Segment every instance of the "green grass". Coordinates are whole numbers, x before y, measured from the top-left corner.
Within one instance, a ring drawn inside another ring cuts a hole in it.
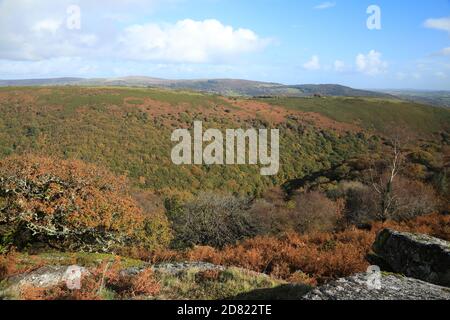
[[[276,105],[283,106],[291,109],[310,112],[317,112],[339,122],[360,124],[363,128],[377,131],[382,134],[393,127],[404,126],[414,132],[422,134],[429,134],[441,131],[450,130],[450,110],[444,108],[432,107],[404,101],[392,99],[337,97],[327,97],[325,98],[282,98],[264,99],[263,101]]]
[[[70,265],[74,264],[86,267],[93,267],[98,265],[103,262],[108,261],[115,261],[116,259],[120,259],[120,266],[123,268],[138,267],[142,267],[146,264],[143,261],[135,259],[125,257],[121,257],[114,255],[110,254],[98,253],[86,253],[82,252],[64,253],[54,251],[56,252],[52,252],[42,253],[37,256],[45,263],[51,264],[66,265]]]
[[[176,273],[159,269],[155,273],[155,277],[161,288],[157,295],[149,298],[159,300],[189,300],[246,299],[267,300],[278,297],[293,297],[293,294],[300,295],[311,289],[307,286],[289,287],[286,282],[272,278],[268,276],[239,268],[231,267],[218,271],[214,277],[203,276],[205,271],[193,267]],[[65,253],[53,251],[36,255],[30,255],[23,253],[18,253],[17,260],[18,274],[27,270],[33,270],[44,265],[58,265],[62,266],[77,265],[89,268],[94,268],[105,262],[120,261],[120,269],[126,269],[132,267],[143,268],[148,266],[145,262],[138,260],[106,254],[90,253]],[[0,284],[0,296],[11,295],[10,298],[17,298],[17,294],[8,289],[10,284],[3,280]],[[105,288],[101,293],[102,298],[108,300],[119,299],[118,295],[110,288]]]
[[[125,257],[121,257],[111,254],[95,253],[73,252],[65,252],[53,251],[51,252],[45,252],[34,255],[30,255],[26,253],[18,253],[17,259],[18,263],[17,265],[19,270],[23,270],[38,265],[78,265],[86,267],[94,267],[106,261],[114,261],[119,258],[121,268],[140,267],[144,267],[145,262],[138,260]]]
[[[285,282],[271,278],[267,276],[236,268],[230,268],[219,272],[217,279],[204,280],[201,276],[201,272],[196,269],[190,269],[184,272],[174,275],[169,273],[158,273],[157,276],[161,284],[161,292],[154,299],[197,300],[209,300],[232,299],[241,296],[244,300],[244,296],[258,290],[272,290],[281,285],[285,284]],[[265,295],[259,295],[258,299],[264,299]]]
[[[131,104],[137,104],[145,98],[149,98],[158,101],[175,105],[181,103],[187,103],[194,107],[210,107],[216,104],[227,104],[224,99],[216,95],[209,95],[196,92],[177,90],[171,90],[147,88],[106,87],[56,87],[58,88],[49,87],[52,93],[42,95],[39,100],[41,105],[50,104],[68,104],[75,107],[90,105],[116,105],[120,106],[124,104],[124,99],[132,97]],[[27,88],[14,88],[14,90],[27,92],[32,91],[37,91],[44,88],[29,87]]]

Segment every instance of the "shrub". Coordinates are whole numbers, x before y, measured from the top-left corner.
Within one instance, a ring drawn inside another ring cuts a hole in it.
[[[366,186],[362,183],[358,181],[353,181],[343,180],[338,183],[338,184],[335,189],[329,191],[327,194],[330,198],[335,199],[339,198],[346,197],[349,191],[357,189],[361,189],[365,187]]]
[[[385,223],[375,222],[371,231],[359,230],[352,227],[338,233],[320,233],[305,235],[290,233],[278,237],[270,236],[258,237],[245,240],[236,245],[228,246],[220,250],[207,247],[197,247],[187,252],[186,258],[193,261],[203,261],[226,266],[237,266],[292,281],[309,284],[322,283],[329,280],[349,276],[356,273],[363,272],[367,269],[368,264],[366,256],[369,252],[377,234],[380,230],[386,227],[401,231],[423,233],[450,241],[450,216],[433,214],[415,218],[411,220],[402,222],[389,221]]]
[[[317,281],[321,283],[328,280],[364,271],[368,264],[364,258],[376,236],[363,231],[351,230],[336,235],[320,233],[315,235],[303,236],[294,233],[290,233],[279,237],[267,236],[248,239],[234,246],[228,246],[221,250],[214,249],[210,250],[200,250],[196,248],[187,256],[193,260],[199,260],[227,266],[237,266],[247,269],[269,274],[275,277],[298,282],[302,281],[306,284],[311,284]],[[331,241],[337,242],[333,247],[325,246]],[[300,271],[303,275],[299,279]]]
[[[109,251],[118,246],[128,245],[138,240],[137,236],[144,227],[144,217],[141,210],[133,199],[129,197],[125,178],[115,176],[106,170],[80,161],[68,161],[29,155],[27,156],[13,156],[0,161],[0,196],[3,200],[3,205],[0,211],[0,225],[4,227],[2,233],[12,234],[13,242],[20,249],[34,243],[41,243],[66,250]]]
[[[173,238],[172,231],[169,221],[163,212],[157,212],[145,219],[143,228],[138,237],[140,245],[146,248],[153,250],[158,249],[165,248],[169,246]]]
[[[255,227],[255,230],[258,235],[274,235],[290,230],[292,227],[291,210],[285,207],[280,207],[266,201],[267,200],[259,199],[253,203],[249,213]]]
[[[388,213],[388,218],[392,220],[403,221],[422,215],[434,212],[439,206],[439,200],[433,188],[419,181],[410,179],[403,176],[398,176],[393,184],[390,205]],[[346,198],[346,205],[345,216],[348,222],[355,224],[363,224],[378,220],[380,216],[381,206],[381,195],[374,191],[372,187],[367,186],[360,184],[354,184],[351,188],[347,188],[344,193]]]
[[[433,168],[435,165],[435,160],[433,156],[433,155],[426,151],[422,150],[416,150],[408,155],[409,160],[414,163],[421,164],[429,168]]]
[[[449,170],[445,168],[443,170],[437,173],[433,176],[432,182],[434,186],[440,195],[445,199],[450,199],[450,192],[449,175]]]
[[[340,217],[338,205],[321,193],[317,192],[308,192],[310,193],[301,194],[295,197],[296,204],[296,208],[293,213],[291,218],[294,223],[294,230],[300,233],[323,232],[328,232],[334,230]]]
[[[133,197],[137,202],[142,210],[145,218],[144,222],[144,226],[140,232],[139,238],[140,240],[140,246],[145,250],[152,250],[152,251],[168,247],[173,238],[173,233],[168,219],[164,211],[164,205],[162,200],[153,193],[144,191],[134,192]]]
[[[379,201],[379,195],[373,191],[371,187],[361,184],[356,184],[351,187],[345,190],[346,203],[345,214],[345,218],[349,223],[357,225],[369,223],[377,219],[377,213],[380,209]]]
[[[394,185],[393,191],[394,197],[394,203],[390,217],[392,220],[407,220],[426,214],[434,212],[439,207],[439,200],[433,188],[419,181],[413,180],[400,176]]]
[[[128,275],[121,271],[120,259],[113,262],[104,261],[96,267],[89,270],[89,274],[82,277],[80,290],[69,290],[64,282],[49,288],[42,288],[31,286],[26,286],[21,289],[21,298],[25,300],[93,300],[116,299],[129,299],[141,296],[153,296],[160,292],[160,284],[156,279],[152,270],[148,269],[143,270],[136,275]]]
[[[175,232],[175,244],[178,246],[186,246],[201,245],[217,247],[222,247],[227,244],[232,244],[239,240],[250,237],[255,235],[255,229],[252,223],[251,218],[247,211],[249,207],[249,200],[228,195],[222,195],[211,193],[201,193],[197,198],[181,207],[172,207],[168,214]]]
[[[0,254],[0,281],[6,278],[12,274],[17,270],[17,255],[15,251],[11,250],[9,253],[5,254]]]
[[[154,273],[152,269],[149,268],[142,271],[136,276],[131,278],[130,282],[131,282],[129,293],[132,296],[153,296],[160,292],[160,285],[156,279]]]

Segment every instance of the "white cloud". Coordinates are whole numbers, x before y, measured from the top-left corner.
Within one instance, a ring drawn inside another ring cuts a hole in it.
[[[239,55],[258,50],[265,47],[270,41],[260,37],[252,30],[227,26],[216,20],[193,21],[188,19],[171,24],[146,24],[132,25],[133,21],[146,21],[149,13],[159,6],[168,6],[185,0],[109,0],[107,6],[100,1],[82,0],[42,0],[38,1],[24,0],[0,0],[0,59],[20,61],[39,61],[64,57],[82,57],[86,59],[131,59],[147,61],[184,63],[219,62],[234,59]],[[66,9],[74,2],[80,7],[81,19],[81,30],[68,29],[67,22],[70,16]]]
[[[319,56],[315,55],[311,57],[311,60],[310,60],[304,64],[303,63],[303,68],[307,70],[314,71],[314,70],[318,70],[321,68]]]
[[[44,20],[39,21],[32,27],[32,31],[39,33],[48,32],[55,34],[61,26],[62,22],[63,21],[52,19],[46,19]]]
[[[334,2],[325,2],[315,6],[314,9],[319,10],[323,10],[331,8],[336,6],[336,3]]]
[[[450,17],[446,17],[444,18],[439,18],[433,19],[435,18],[428,19],[425,21],[424,26],[428,28],[446,31],[450,33]]]
[[[119,37],[120,55],[126,58],[138,60],[145,60],[179,62],[201,63],[226,60],[244,53],[253,52],[265,47],[269,42],[269,40],[260,38],[256,33],[251,30],[243,28],[235,29],[233,27],[224,25],[219,21],[213,19],[201,21],[195,21],[190,19],[186,19],[173,24],[156,24],[134,25],[127,28]]]
[[[94,16],[91,1],[81,0],[77,2],[81,7],[82,30],[68,30],[66,21],[69,17],[67,10],[72,1],[68,0],[53,1],[49,0],[32,1],[28,0],[0,0],[0,59],[6,59],[18,61],[37,61],[65,57],[89,57],[103,54],[103,49],[97,46],[99,37],[98,33],[102,26],[98,19],[94,21]],[[114,10],[116,1],[112,0],[104,10]]]
[[[446,56],[450,55],[450,47],[446,47],[448,48],[445,48],[438,52],[440,53],[437,54],[441,55]]]
[[[381,59],[382,54],[372,49],[368,54],[364,55],[365,54],[358,54],[356,58],[356,66],[358,71],[371,76],[375,76],[383,73],[387,71],[388,63]]]
[[[79,35],[78,39],[80,43],[80,44],[91,47],[92,46],[96,45],[98,38],[95,34],[83,34]]]
[[[340,60],[336,60],[334,63],[334,70],[337,72],[342,72],[346,70],[346,66],[344,62]]]
[[[247,53],[252,53],[274,42],[261,37],[252,30],[225,25],[216,20],[195,21],[191,20],[184,20],[170,24],[162,23],[146,23],[154,11],[160,7],[168,7],[186,0],[109,0],[106,6],[104,1],[80,0],[42,0],[38,1],[26,0],[0,0],[0,78],[64,76],[99,76],[110,75],[113,69],[120,65],[122,75],[157,72],[149,67],[160,64],[171,65],[158,74],[163,78],[169,70],[172,77],[189,74],[201,77],[220,73],[224,78],[228,73],[222,70],[224,65],[237,67],[234,72],[239,75],[251,66],[242,69],[240,57]],[[81,29],[71,29],[66,25],[69,14],[66,8],[75,3],[81,8]],[[198,65],[199,62],[208,64]]]

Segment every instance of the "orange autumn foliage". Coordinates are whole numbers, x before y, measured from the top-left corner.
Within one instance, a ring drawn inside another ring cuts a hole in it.
[[[117,244],[124,244],[134,237],[136,233],[144,227],[144,217],[142,211],[136,203],[128,194],[126,179],[122,177],[117,177],[105,169],[75,160],[61,160],[53,158],[29,155],[25,156],[13,156],[0,161],[0,200],[2,207],[0,214],[0,226],[7,226],[9,233],[20,235],[16,240],[18,246],[24,246],[34,241],[46,243],[69,250],[76,249],[107,251]],[[23,235],[29,235],[25,240]]]
[[[104,300],[103,291],[106,289],[111,290],[115,293],[115,298],[126,299],[131,299],[143,296],[147,297],[157,294],[160,290],[160,283],[155,279],[152,269],[145,269],[136,275],[128,275],[121,270],[120,258],[113,262],[104,262],[96,267],[89,270],[89,273],[82,277],[80,290],[69,290],[64,283],[48,288],[42,288],[31,286],[26,286],[21,289],[20,295],[21,299],[28,300]]]
[[[13,276],[18,274],[30,272],[39,268],[45,265],[45,261],[41,257],[37,256],[30,255],[25,258],[20,255],[13,247],[9,252],[0,255],[0,282],[8,277]]]
[[[344,231],[336,233],[319,233],[308,235],[301,235],[294,233],[289,233],[279,237],[266,236],[250,239],[233,246],[228,246],[221,250],[210,247],[195,247],[186,253],[186,259],[194,261],[204,261],[221,265],[242,267],[248,269],[269,274],[273,276],[291,281],[298,281],[299,276],[308,283],[322,283],[329,280],[347,276],[366,270],[369,264],[366,260],[366,256],[370,251],[377,233],[382,229],[387,227],[402,231],[414,232],[427,234],[444,239],[450,240],[450,216],[432,214],[401,223],[389,221],[385,224],[379,223],[374,224],[371,231],[361,230],[350,228]]]
[[[6,254],[0,255],[0,281],[15,273],[17,270],[17,255],[15,251],[12,251]]]

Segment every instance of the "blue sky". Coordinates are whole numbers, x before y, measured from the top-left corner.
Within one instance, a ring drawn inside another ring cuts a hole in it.
[[[360,88],[385,88],[450,89],[450,0],[377,0],[373,1],[355,0],[306,1],[282,0],[92,0],[0,0],[0,79],[60,77],[65,76],[90,77],[117,77],[131,75],[140,75],[169,78],[241,78],[290,84],[313,83],[337,83]],[[366,22],[370,15],[366,11],[370,5],[378,6],[381,13],[381,30],[368,30]]]

